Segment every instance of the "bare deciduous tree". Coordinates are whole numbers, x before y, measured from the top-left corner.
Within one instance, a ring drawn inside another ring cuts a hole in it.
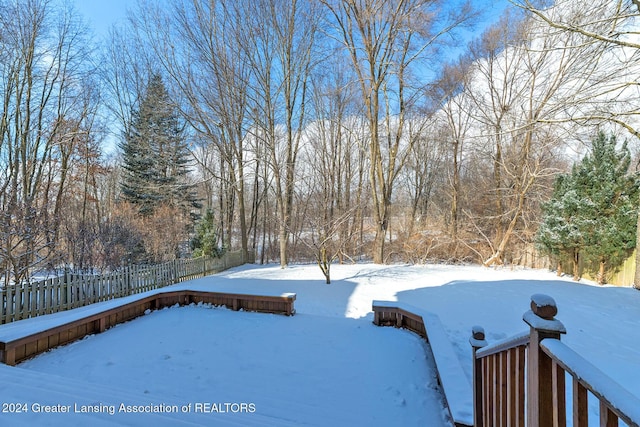
[[[411,140],[407,141],[403,133],[408,108],[412,105],[411,76],[411,67],[428,53],[442,35],[447,33],[470,17],[470,8],[466,6],[461,7],[458,14],[440,13],[438,1],[406,0],[395,1],[381,0],[323,0],[322,2],[329,11],[335,27],[333,36],[341,41],[350,58],[357,77],[368,125],[370,168],[369,176],[375,225],[375,237],[373,251],[374,263],[383,263],[385,240],[390,218],[390,209],[395,181],[404,164],[403,152],[410,148]]]
[[[316,119],[305,129],[304,136],[305,143],[301,150],[302,165],[300,170],[305,186],[300,192],[303,198],[297,202],[310,207],[306,214],[300,240],[313,251],[316,260],[326,278],[327,283],[330,283],[330,269],[332,261],[351,259],[360,228],[357,218],[361,217],[363,185],[364,167],[361,134],[362,126],[358,126],[360,110],[353,101],[349,70],[342,61],[344,58],[339,55],[317,70],[311,81],[311,100]]]
[[[84,97],[85,84],[94,68],[86,59],[91,53],[86,31],[72,9],[43,1],[17,2],[3,1],[0,5],[3,11],[0,17],[0,80],[2,99],[0,110],[0,168],[4,171],[0,181],[0,207],[2,214],[0,237],[0,263],[5,269],[4,281],[22,282],[29,279],[33,269],[55,263],[65,190],[68,183],[73,151],[81,133],[95,113],[94,99]]]
[[[445,66],[441,72],[441,76],[435,87],[435,97],[440,107],[440,114],[443,118],[448,150],[447,161],[447,186],[450,197],[450,202],[448,224],[448,232],[453,241],[457,241],[458,236],[461,208],[461,173],[465,150],[465,146],[470,130],[472,119],[472,101],[468,95],[470,88],[470,75],[469,70],[471,66],[468,57],[463,57],[455,63]]]
[[[291,1],[265,1],[254,1],[246,12],[250,18],[243,44],[253,47],[249,56],[253,74],[251,91],[257,116],[256,126],[264,143],[273,175],[273,187],[278,213],[280,263],[283,268],[288,264],[288,247],[293,218],[296,171],[300,141],[307,118],[306,100],[308,96],[308,83],[314,63],[314,52],[316,33],[318,23],[317,10],[314,3],[297,0]]]
[[[539,2],[528,0],[509,0],[515,5],[529,13],[551,28],[564,35],[578,35],[587,43],[593,44],[606,52],[602,55],[584,56],[585,65],[599,63],[598,71],[584,87],[585,91],[580,96],[585,107],[573,110],[568,119],[582,123],[612,123],[621,127],[636,137],[640,137],[639,113],[635,101],[640,94],[637,77],[640,61],[640,45],[637,38],[637,26],[640,19],[640,2],[636,0],[601,0],[585,4],[573,2],[566,0],[556,1],[553,7],[546,7]],[[636,255],[636,264],[640,265],[640,232],[638,236]],[[636,268],[635,287],[640,288],[640,268]],[[640,230],[640,215],[637,228]]]
[[[482,215],[493,224],[493,230],[484,230],[491,253],[484,261],[485,265],[501,263],[510,241],[523,226],[524,216],[531,204],[530,197],[544,180],[555,172],[551,165],[561,133],[557,124],[565,119],[566,112],[573,107],[579,108],[576,101],[589,76],[593,75],[595,63],[585,64],[584,58],[602,53],[597,47],[582,43],[581,37],[566,37],[553,31],[549,32],[532,20],[513,21],[508,14],[502,22],[487,31],[482,39],[474,48],[475,57],[472,97],[474,101],[476,121],[481,124],[477,141],[486,144],[477,146],[492,162],[492,187],[487,201],[492,201],[493,211]]]

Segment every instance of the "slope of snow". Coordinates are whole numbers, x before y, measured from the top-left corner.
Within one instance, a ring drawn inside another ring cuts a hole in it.
[[[556,299],[559,319],[568,329],[563,341],[634,395],[640,397],[640,292],[631,289],[577,284],[543,271],[528,270],[512,271],[477,267],[356,265],[332,266],[332,285],[326,285],[318,266],[293,266],[289,268],[246,266],[172,287],[244,293],[297,293],[296,316],[290,317],[215,309],[205,306],[174,307],[156,312],[23,363],[16,368],[0,367],[0,382],[27,385],[2,387],[0,394],[1,403],[40,402],[67,404],[93,402],[124,402],[128,404],[163,403],[181,405],[238,403],[253,403],[254,412],[234,413],[229,412],[139,415],[100,415],[98,421],[137,425],[148,416],[150,424],[171,425],[176,421],[203,425],[208,420],[224,425],[447,425],[426,345],[416,336],[406,331],[372,326],[372,300],[402,301],[438,315],[468,378],[471,374],[471,353],[469,342],[473,325],[483,326],[489,343],[528,329],[521,316],[529,309],[531,294],[546,294]],[[0,413],[0,424],[7,420],[10,425],[65,425],[83,423],[77,414],[28,414]]]

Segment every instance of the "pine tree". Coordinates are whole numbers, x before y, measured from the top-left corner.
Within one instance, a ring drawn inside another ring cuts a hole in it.
[[[218,234],[215,227],[213,211],[208,208],[205,214],[196,225],[195,235],[191,242],[192,255],[195,257],[206,256],[219,258],[224,254],[224,248],[218,247],[219,239]]]
[[[592,143],[592,151],[578,164],[574,166],[570,175],[561,175],[556,180],[552,197],[543,207],[543,221],[538,231],[537,242],[542,250],[561,261],[570,256],[574,264],[574,279],[579,279],[578,262],[579,255],[589,264],[596,264],[598,283],[605,283],[605,270],[617,267],[627,258],[635,246],[636,237],[637,206],[639,193],[637,176],[629,174],[630,154],[625,142],[619,151],[616,147],[617,143],[615,136],[607,137],[601,131]]]
[[[175,104],[171,100],[160,75],[154,74],[150,80],[137,111],[133,111],[130,128],[121,146],[123,153],[123,173],[121,187],[124,200],[136,205],[140,214],[148,217],[160,206],[169,206],[174,207],[187,214],[194,208],[200,208],[192,185],[187,182],[187,176],[189,172],[189,152]]]
[[[574,188],[573,175],[562,174],[555,179],[552,198],[542,206],[543,216],[543,221],[538,231],[537,242],[541,250],[554,258],[558,264],[558,274],[562,273],[562,263],[567,260],[572,262],[574,280],[579,280],[580,276],[579,265],[579,256],[586,244],[584,217],[582,216],[580,211],[588,201],[581,199]]]
[[[620,150],[616,149],[617,142],[614,136],[607,137],[601,131],[593,143],[591,155],[586,156],[580,164],[576,173],[576,184],[585,198],[591,201],[582,214],[593,220],[586,231],[587,243],[584,252],[585,260],[598,265],[598,283],[605,283],[605,269],[619,266],[630,254],[635,246],[638,196],[638,176],[629,174],[631,157],[625,141]]]

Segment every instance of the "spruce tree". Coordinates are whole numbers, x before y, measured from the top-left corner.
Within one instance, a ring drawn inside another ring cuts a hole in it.
[[[618,267],[630,254],[635,246],[636,237],[637,206],[639,193],[637,176],[629,174],[630,156],[626,143],[618,150],[616,138],[600,132],[592,144],[591,153],[583,158],[581,162],[574,166],[570,175],[561,175],[556,180],[552,197],[543,207],[543,221],[538,231],[537,242],[543,251],[561,260],[569,255],[574,263],[574,278],[578,279],[578,254],[586,261],[587,266],[596,265],[598,283],[605,283],[605,270]]]
[[[584,217],[581,214],[581,210],[588,201],[581,198],[576,191],[572,180],[573,175],[563,174],[556,177],[554,184],[554,189],[550,200],[542,206],[543,220],[538,230],[537,239],[538,245],[543,252],[548,254],[557,261],[559,275],[562,271],[562,263],[569,260],[572,264],[572,271],[574,280],[579,280],[580,276],[579,267],[579,256],[586,244]]]
[[[593,143],[591,154],[584,158],[575,173],[576,185],[586,200],[592,201],[585,208],[583,215],[592,220],[586,229],[587,243],[584,252],[585,260],[598,266],[598,282],[604,284],[606,268],[619,267],[635,248],[638,194],[638,180],[636,174],[629,174],[631,157],[625,141],[620,150],[616,148],[617,142],[614,136],[607,137],[601,131]]]
[[[174,207],[187,214],[199,206],[193,187],[187,180],[189,169],[189,151],[175,104],[171,100],[161,77],[155,73],[151,78],[145,92],[142,96],[139,109],[132,112],[132,119],[129,130],[121,146],[123,154],[123,174],[121,184],[123,199],[138,207],[138,212],[144,216],[149,216],[160,206],[169,206]]]

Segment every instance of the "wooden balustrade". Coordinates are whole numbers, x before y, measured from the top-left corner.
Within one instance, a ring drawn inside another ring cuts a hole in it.
[[[526,349],[529,343],[529,334],[521,334],[494,344],[481,350],[486,344],[484,337],[484,330],[476,325],[473,330],[471,341],[474,357],[473,373],[474,413],[474,426],[493,426],[497,425],[524,426],[525,408],[524,398]],[[489,378],[488,382],[482,379]]]
[[[593,394],[600,402],[600,427],[617,427],[619,418],[630,427],[640,427],[640,399],[623,388],[559,340],[566,331],[562,323],[555,318],[557,307],[554,300],[549,296],[538,294],[531,297],[531,310],[524,314],[523,319],[530,327],[529,332],[486,346],[484,330],[480,327],[474,327],[470,341],[473,353],[474,426],[479,427],[566,427],[568,416],[572,418],[574,427],[586,427],[588,423],[587,393]],[[567,414],[565,375],[569,373],[572,378],[573,399],[571,414]]]

